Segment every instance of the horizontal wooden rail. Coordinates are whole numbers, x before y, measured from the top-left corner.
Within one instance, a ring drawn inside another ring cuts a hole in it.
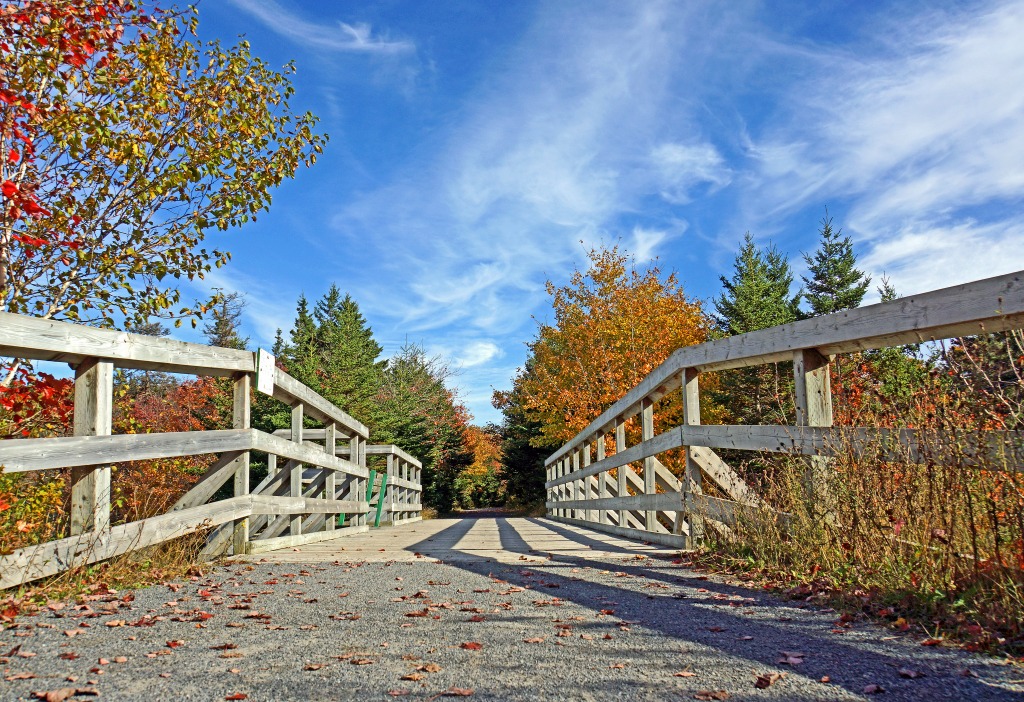
[[[850,451],[858,455],[868,454],[877,455],[884,460],[988,467],[999,466],[1008,471],[1021,472],[1024,468],[1020,462],[1024,454],[1024,431],[962,432],[956,435],[930,430],[859,427],[812,427],[780,425],[699,425],[673,427],[648,440],[581,469],[546,482],[545,487],[551,488],[577,481],[669,450],[686,446],[756,451],[811,456],[817,455],[834,456]]]
[[[132,551],[161,543],[204,529],[259,514],[280,515],[366,511],[369,507],[367,503],[360,501],[321,500],[305,498],[247,495],[195,507],[113,527],[107,532],[100,534],[93,532],[20,549],[11,554],[0,557],[0,589],[56,574],[70,568],[93,563]]]
[[[305,414],[325,423],[335,423],[343,430],[338,433],[347,439],[354,433],[364,439],[369,439],[369,429],[363,424],[335,406],[328,400],[293,378],[280,368],[275,368],[274,387],[273,396],[291,406],[302,402]],[[321,439],[325,430],[320,429]],[[306,434],[315,430],[305,430]]]
[[[635,416],[640,410],[641,401],[654,402],[680,386],[680,373],[685,369],[707,372],[791,360],[795,350],[814,349],[825,356],[1024,327],[1024,271],[1001,276],[800,321],[679,349],[576,436],[546,459],[547,466],[565,456],[596,435],[611,432],[617,419]]]
[[[117,367],[211,376],[229,376],[239,373],[251,373],[256,370],[253,352],[202,345],[163,338],[97,328],[9,313],[0,312],[0,356],[63,362],[76,365],[88,358],[101,358],[113,361]]]
[[[5,472],[20,472],[207,454],[224,452],[261,451],[287,459],[365,478],[369,474],[367,469],[348,460],[253,429],[183,432],[27,439],[15,439],[0,441],[0,464]]]

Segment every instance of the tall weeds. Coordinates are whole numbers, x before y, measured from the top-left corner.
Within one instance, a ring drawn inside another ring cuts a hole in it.
[[[997,339],[959,340],[939,351],[927,372],[921,372],[899,393],[887,392],[877,373],[877,358],[851,357],[833,364],[836,424],[922,429],[923,441],[915,455],[893,437],[865,447],[850,435],[837,446],[828,470],[827,504],[807,505],[804,481],[807,459],[789,456],[753,456],[740,469],[774,510],[745,515],[731,537],[714,542],[705,557],[760,574],[792,587],[800,594],[836,597],[892,619],[902,629],[915,622],[931,635],[937,631],[966,640],[975,648],[998,646],[1024,652],[1024,473],[1024,447],[1012,432],[1022,429],[1020,370],[1024,355],[1019,336],[1004,335]]]

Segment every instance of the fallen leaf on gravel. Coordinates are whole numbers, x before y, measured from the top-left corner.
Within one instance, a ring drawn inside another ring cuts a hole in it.
[[[712,700],[725,700],[729,698],[729,693],[724,690],[704,690],[698,692],[694,695],[694,699],[707,701]]]
[[[433,663],[428,663],[415,666],[415,670],[430,673],[436,673],[442,671],[443,669],[439,664]]]
[[[159,677],[164,678],[169,678],[171,677],[171,673],[165,672],[159,674]]]
[[[615,664],[610,664],[609,667],[611,669],[623,669],[626,665],[622,663],[617,663]]]
[[[61,688],[56,690],[32,693],[36,698],[48,702],[61,702],[75,696],[98,696],[98,691],[92,688]]]
[[[85,633],[85,629],[75,628],[77,629],[66,630],[63,632],[65,636],[69,637],[73,637],[79,634]]]
[[[470,688],[464,688],[452,687],[440,693],[440,696],[453,697],[461,697],[472,696],[474,693],[474,689]]]
[[[522,640],[526,643],[542,643],[546,640],[542,637],[532,637],[534,638],[529,638]]]
[[[349,661],[353,665],[367,665],[375,663],[372,659],[364,658],[354,658]]]
[[[226,627],[239,628],[244,628],[245,624],[238,622],[229,622],[225,624]]]
[[[110,620],[105,623],[105,626],[110,627],[121,627],[126,626],[126,620]]]
[[[182,646],[185,642],[182,640],[170,640],[166,642],[166,647],[173,649]]]
[[[23,651],[18,651],[15,655],[22,658],[31,658],[37,655],[35,652]]]
[[[924,677],[924,673],[912,669],[906,668],[898,668],[898,673],[901,677],[911,679],[919,678],[920,677]]]
[[[77,653],[69,651],[61,653],[58,657],[63,660],[75,660],[80,657]]]
[[[969,668],[964,668],[957,671],[959,675],[963,677],[967,677],[978,678],[978,674]]]
[[[827,675],[820,678],[820,682],[823,683],[829,683],[830,681],[830,676],[827,676]]]
[[[227,701],[231,702],[235,701],[248,699],[247,695],[243,693],[236,693],[227,695],[224,699]]]
[[[98,665],[103,666],[109,665],[110,661],[108,659],[104,658],[99,658],[98,661]]]
[[[225,643],[214,646],[210,646],[211,650],[229,650],[237,648],[237,644],[231,643]]]
[[[32,679],[36,678],[36,674],[29,672],[23,672],[10,675],[4,677],[4,680],[9,681],[23,680]]]
[[[784,678],[786,673],[770,672],[758,676],[755,683],[755,687],[759,689],[766,689],[776,682]]]
[[[117,656],[119,657],[115,657],[114,662],[117,663],[126,663],[128,660],[128,658],[124,656]]]
[[[673,674],[674,677],[695,677],[696,673],[689,671],[681,671]]]
[[[943,643],[943,639],[939,638],[928,638],[920,642],[922,646],[937,646]]]
[[[708,627],[708,631],[713,632],[721,632],[725,631],[725,628],[720,626],[711,626],[713,627]]]
[[[417,681],[421,680],[427,677],[425,674],[413,672],[400,677],[401,680]]]
[[[393,697],[406,696],[411,694],[411,690],[399,689],[387,690],[387,694]]]
[[[303,668],[304,671],[314,671],[319,670],[326,667],[328,664],[320,663],[309,663],[311,664],[306,664]]]
[[[776,662],[779,664],[795,666],[803,663],[806,654],[798,652],[794,652],[780,651],[781,658]]]
[[[462,644],[461,643],[460,648],[468,650],[479,650],[483,648],[482,644],[478,642],[466,642]]]
[[[885,692],[885,689],[881,685],[875,684],[870,684],[865,686],[863,690],[863,694],[880,694]]]

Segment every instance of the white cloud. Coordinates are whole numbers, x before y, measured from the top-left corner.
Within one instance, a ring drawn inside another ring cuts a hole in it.
[[[1024,221],[1017,220],[981,225],[969,221],[946,227],[919,225],[911,225],[876,241],[869,254],[861,260],[862,267],[875,273],[876,282],[884,272],[895,284],[900,295],[919,293],[991,277],[1024,269]]]
[[[714,146],[709,143],[682,144],[669,142],[658,145],[650,154],[651,166],[658,177],[662,197],[672,204],[686,204],[692,200],[690,190],[701,183],[708,183],[717,188],[727,185],[731,180],[731,173],[723,158]]]
[[[482,365],[487,363],[494,359],[499,358],[503,355],[501,348],[496,344],[490,341],[476,341],[467,345],[456,354],[455,361],[463,368],[469,368]]]
[[[230,0],[234,5],[255,17],[271,30],[301,44],[331,51],[365,53],[390,54],[406,53],[414,50],[415,46],[412,42],[403,40],[389,40],[374,35],[369,24],[338,22],[336,27],[328,27],[304,20],[291,13],[274,0]]]
[[[754,172],[744,174],[745,200],[742,214],[751,228],[769,229],[805,207],[844,202],[843,228],[866,250],[861,263],[876,275],[887,271],[900,292],[918,292],[1022,268],[1024,219],[1012,205],[1024,197],[1024,35],[1024,2],[1016,0],[964,6],[949,12],[929,11],[914,17],[898,17],[875,29],[884,45],[857,57],[830,49],[806,55],[812,63],[811,77],[792,87],[785,101],[791,108],[787,118],[773,120],[762,138],[751,137],[748,153],[756,164]]]

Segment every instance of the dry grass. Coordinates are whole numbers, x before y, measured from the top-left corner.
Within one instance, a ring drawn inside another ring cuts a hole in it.
[[[1017,429],[1016,425],[993,426],[992,414],[978,411],[983,399],[949,392],[947,383],[928,383],[898,414],[904,426],[929,427],[921,459],[911,461],[898,446],[876,446],[857,451],[851,442],[830,459],[816,497],[809,499],[804,481],[809,459],[781,456],[756,456],[739,469],[773,508],[788,514],[783,520],[768,512],[745,515],[732,538],[715,541],[697,557],[699,562],[754,576],[796,595],[837,602],[890,622],[895,628],[920,632],[922,638],[953,638],[965,643],[968,648],[1024,654],[1024,475],[1018,473],[1024,450],[1007,442],[1007,455],[974,466],[970,456],[981,449],[972,445],[979,429]],[[846,421],[865,426],[892,425],[893,412],[880,413],[874,403],[862,403],[864,410]]]
[[[30,613],[49,602],[77,599],[99,592],[111,592],[142,587],[195,575],[200,575],[209,564],[201,563],[199,555],[205,543],[206,533],[194,533],[168,542],[122,555],[99,563],[78,567],[48,578],[23,585],[5,592],[6,597],[0,601],[0,620],[5,620],[23,612]]]

